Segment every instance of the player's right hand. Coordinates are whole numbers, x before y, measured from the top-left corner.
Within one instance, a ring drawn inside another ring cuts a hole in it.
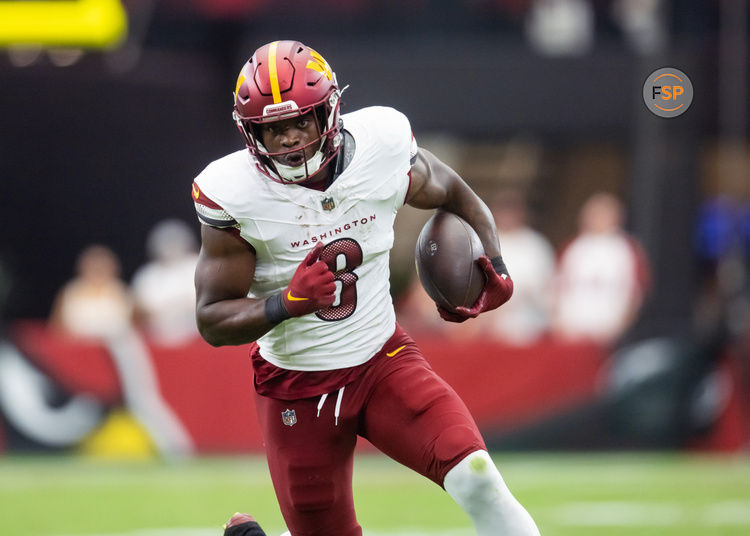
[[[336,286],[334,282],[334,275],[329,269],[327,264],[319,259],[320,254],[324,246],[322,242],[318,242],[298,267],[289,284],[282,294],[283,304],[291,316],[296,317],[315,312],[330,306],[334,303]]]

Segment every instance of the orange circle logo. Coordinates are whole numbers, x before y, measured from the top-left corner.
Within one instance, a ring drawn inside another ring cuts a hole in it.
[[[693,86],[687,75],[679,69],[668,67],[655,70],[646,80],[643,87],[643,99],[648,109],[658,117],[671,118],[683,114],[689,107],[693,99]]]

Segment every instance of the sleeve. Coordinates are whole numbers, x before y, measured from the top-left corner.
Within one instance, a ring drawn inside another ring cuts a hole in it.
[[[192,196],[198,220],[203,224],[223,229],[233,228],[239,229],[238,222],[218,204],[208,197],[200,188],[195,181],[192,185]]]
[[[417,159],[418,147],[415,139],[413,133],[411,133],[410,150],[410,168],[407,174],[408,180],[406,187],[401,198],[400,204],[395,208],[398,210],[406,204],[406,201],[409,197],[409,193],[411,189],[412,180],[411,169],[415,164]]]
[[[418,147],[414,136],[412,132],[411,134],[410,151],[410,166],[413,166],[416,162],[418,150]]]
[[[399,111],[391,109],[386,109],[388,113],[379,114],[388,120],[389,128],[383,130],[388,133],[387,138],[394,155],[396,155],[399,163],[399,169],[403,171],[403,176],[399,170],[398,178],[400,179],[397,188],[395,211],[399,210],[404,204],[407,198],[411,185],[411,167],[416,163],[418,150],[418,146],[412,131],[408,117]],[[408,156],[408,165],[403,159]]]

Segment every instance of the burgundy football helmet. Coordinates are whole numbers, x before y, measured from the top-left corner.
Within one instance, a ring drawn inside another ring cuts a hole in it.
[[[274,181],[285,183],[294,183],[308,180],[335,157],[341,145],[342,134],[339,107],[341,92],[338,87],[335,75],[326,61],[318,52],[297,41],[276,41],[258,48],[242,69],[238,77],[234,97],[234,108],[233,117],[251,154],[255,157],[258,169]],[[259,127],[263,124],[304,115],[312,111],[319,137],[304,146],[280,153],[270,153],[263,145]],[[311,147],[316,147],[316,153],[310,158],[305,157],[301,165],[294,167],[283,164],[278,160],[287,154]]]

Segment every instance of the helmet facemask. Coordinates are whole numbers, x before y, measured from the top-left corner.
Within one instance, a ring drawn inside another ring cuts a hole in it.
[[[287,184],[304,182],[316,175],[322,168],[336,156],[340,147],[342,135],[338,110],[342,91],[334,87],[326,98],[319,102],[301,109],[292,100],[273,105],[266,106],[262,116],[246,118],[241,117],[235,107],[233,118],[245,141],[247,148],[255,158],[258,169],[273,180]],[[317,131],[316,138],[304,145],[280,152],[272,153],[262,144],[261,127],[270,123],[304,116],[310,113]],[[279,160],[292,153],[301,153],[303,162],[297,166],[286,165]],[[317,146],[314,154],[308,158],[306,154],[307,148]]]

